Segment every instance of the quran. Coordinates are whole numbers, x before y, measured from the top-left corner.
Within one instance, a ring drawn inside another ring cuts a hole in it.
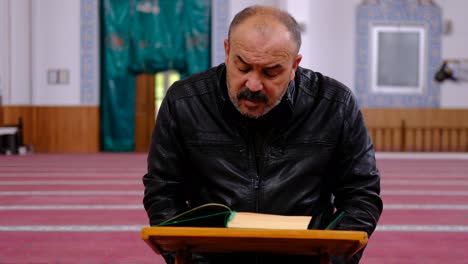
[[[155,226],[174,226],[207,227],[247,228],[277,229],[307,230],[311,221],[313,216],[296,216],[269,214],[246,212],[239,212],[232,210],[227,206],[219,203],[208,203],[191,209],[175,216]]]

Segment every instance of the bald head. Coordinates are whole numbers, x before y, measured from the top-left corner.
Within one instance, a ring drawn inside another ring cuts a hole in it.
[[[253,26],[256,31],[260,34],[264,35],[268,35],[271,29],[270,25],[272,20],[281,24],[285,27],[291,36],[291,39],[295,42],[296,48],[296,52],[298,52],[300,48],[301,44],[301,37],[300,28],[297,22],[291,15],[286,12],[276,8],[267,6],[252,6],[244,9],[237,14],[232,21],[229,28],[228,39],[229,41],[231,38],[232,32],[241,24],[253,17],[257,18]]]

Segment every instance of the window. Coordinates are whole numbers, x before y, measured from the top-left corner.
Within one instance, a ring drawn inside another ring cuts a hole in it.
[[[372,27],[372,85],[372,92],[377,93],[422,93],[425,79],[424,73],[426,72],[425,65],[425,28],[422,26],[406,26],[384,25],[376,25]]]
[[[170,71],[160,72],[155,75],[155,112],[156,116],[161,105],[166,93],[169,88],[175,81],[180,80],[180,75],[178,72],[174,71]]]

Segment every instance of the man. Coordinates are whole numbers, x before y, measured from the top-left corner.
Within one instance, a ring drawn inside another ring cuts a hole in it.
[[[228,38],[224,43],[225,53],[225,63],[174,84],[169,90],[159,112],[148,156],[148,172],[143,179],[145,187],[144,205],[153,226],[191,207],[211,202],[223,203],[235,210],[286,215],[313,215],[314,227],[322,228],[334,218],[333,211],[346,213],[334,229],[343,230],[362,230],[372,235],[382,210],[382,202],[380,196],[380,177],[376,165],[373,146],[366,129],[362,115],[350,90],[342,84],[319,73],[299,67],[301,38],[298,24],[289,14],[271,7],[256,6],[245,9],[235,16],[230,26]],[[313,263],[311,257],[206,254],[198,259],[204,263]],[[349,260],[334,258],[333,263],[357,263],[362,255],[362,251]],[[170,262],[170,256],[166,255],[166,260]]]

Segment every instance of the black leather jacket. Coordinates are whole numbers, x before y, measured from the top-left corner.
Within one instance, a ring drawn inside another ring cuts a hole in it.
[[[331,215],[333,208],[346,213],[335,229],[343,230],[364,230],[370,235],[374,230],[382,210],[382,202],[380,196],[380,175],[375,162],[373,145],[366,129],[363,118],[352,92],[342,84],[319,73],[298,67],[296,74],[280,104],[260,119],[252,119],[242,116],[234,107],[227,94],[225,75],[225,65],[222,64],[207,71],[175,83],[169,90],[159,111],[148,156],[148,173],[142,178],[145,186],[144,205],[150,220],[150,224],[154,225],[194,206],[210,202],[223,203],[235,210],[288,215]],[[318,227],[328,223],[330,217],[324,217]],[[360,257],[359,253],[351,262],[357,262]]]

